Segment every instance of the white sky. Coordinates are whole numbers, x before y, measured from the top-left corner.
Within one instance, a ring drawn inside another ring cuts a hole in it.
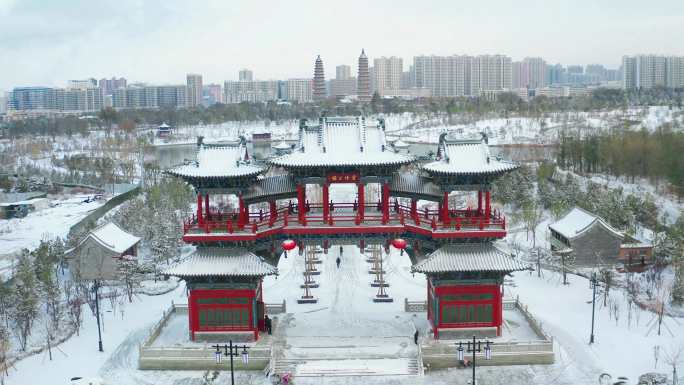
[[[0,90],[29,85],[64,86],[67,79],[122,76],[132,81],[144,81],[152,83],[184,83],[186,72],[202,73],[205,84],[237,78],[238,70],[247,66],[260,79],[312,76],[315,57],[319,53],[324,60],[327,78],[334,77],[336,64],[349,64],[356,72],[356,59],[363,47],[371,58],[382,56],[402,56],[406,71],[415,54],[507,54],[518,60],[526,56],[543,56],[549,63],[578,64],[600,63],[617,69],[623,54],[647,53],[684,54],[684,0],[545,0],[497,0],[349,1],[167,0],[0,0]]]

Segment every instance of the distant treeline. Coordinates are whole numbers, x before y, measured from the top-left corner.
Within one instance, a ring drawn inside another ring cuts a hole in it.
[[[353,115],[383,113],[456,114],[468,114],[475,118],[490,113],[498,113],[504,116],[511,114],[527,116],[539,116],[543,113],[557,111],[583,111],[620,108],[638,105],[682,105],[683,90],[659,89],[626,91],[619,89],[596,89],[588,97],[550,98],[541,95],[527,102],[514,93],[501,93],[494,101],[483,98],[462,97],[450,98],[445,97],[408,100],[398,98],[384,99],[376,93],[369,104],[364,105],[354,102],[337,102],[331,99],[320,103],[280,103],[276,102],[260,103],[216,104],[209,107],[182,109],[145,109],[116,111],[110,108],[103,110],[96,114],[86,114],[82,116],[42,117],[4,123],[5,135],[12,137],[28,135],[86,135],[88,130],[96,128],[108,130],[118,127],[125,131],[141,125],[154,125],[165,122],[173,126],[205,124],[215,124],[231,121],[269,120],[275,121],[304,118],[316,119],[323,114],[332,115]]]
[[[674,186],[678,195],[684,195],[684,132],[674,132],[669,124],[665,124],[653,132],[641,131],[616,130],[608,134],[581,137],[575,136],[565,136],[561,138],[557,159],[559,166],[576,172],[589,173],[604,173],[616,176],[643,177],[656,181],[666,180]]]

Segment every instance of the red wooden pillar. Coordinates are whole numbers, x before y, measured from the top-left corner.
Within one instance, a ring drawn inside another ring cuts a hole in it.
[[[481,215],[482,211],[482,191],[480,190],[478,190],[478,206],[477,213],[478,216]]]
[[[411,213],[411,218],[415,220],[415,219],[417,216],[417,199],[412,198],[411,201],[411,209],[410,207]]]
[[[241,194],[238,197],[239,204],[238,211],[238,226],[240,227],[246,223],[248,219],[245,215],[245,207],[243,198]]]
[[[358,187],[358,215],[361,223],[363,223],[364,219],[365,211],[365,186],[362,182],[357,185]]]
[[[326,181],[323,185],[322,194],[323,222],[327,222],[330,215],[329,194],[329,185]]]
[[[197,217],[198,223],[200,226],[204,224],[203,218],[202,201],[202,197],[201,193],[198,193],[197,198]]]
[[[298,182],[297,187],[297,193],[298,213],[298,217],[300,224],[303,224],[305,220],[305,186]]]
[[[490,199],[490,190],[486,191],[485,200],[485,213],[486,221],[489,221],[490,216],[491,212]]]
[[[389,200],[390,194],[389,183],[385,181],[382,186],[382,220],[383,224],[387,224],[389,220]]]
[[[210,206],[209,203],[209,193],[205,194],[205,206],[206,218],[209,220],[211,220]]]
[[[277,213],[276,202],[274,201],[269,201],[269,211],[271,220],[275,220],[277,217]]]
[[[442,203],[443,214],[442,212],[443,221],[447,226],[450,224],[449,205],[448,200],[449,192],[444,192],[443,205]]]
[[[193,342],[195,339],[195,331],[197,330],[196,319],[196,309],[194,305],[193,291],[190,289],[188,297],[188,316],[189,330],[190,338]]]

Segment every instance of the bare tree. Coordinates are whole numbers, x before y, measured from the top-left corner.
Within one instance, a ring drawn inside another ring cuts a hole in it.
[[[672,379],[673,377],[672,385],[677,385],[678,383],[677,367],[678,365],[684,357],[684,344],[679,343],[681,344],[673,345],[668,349],[664,349],[664,359],[666,363],[672,367]]]
[[[8,354],[11,346],[10,343],[9,333],[7,331],[1,324],[0,327],[0,385],[4,385],[4,378],[8,375],[8,371],[9,361]]]
[[[604,284],[604,298],[603,305],[605,308],[609,294],[609,292],[613,282],[613,274],[611,270],[609,269],[602,269],[600,272],[601,279],[603,280]]]

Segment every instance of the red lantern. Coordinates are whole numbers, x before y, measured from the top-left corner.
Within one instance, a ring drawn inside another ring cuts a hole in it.
[[[391,241],[391,242],[394,247],[398,249],[403,250],[406,248],[407,244],[407,243],[404,239],[398,238],[395,239]]]
[[[294,249],[296,246],[296,242],[293,240],[287,239],[289,240],[284,240],[281,245],[284,250],[287,251]]]

